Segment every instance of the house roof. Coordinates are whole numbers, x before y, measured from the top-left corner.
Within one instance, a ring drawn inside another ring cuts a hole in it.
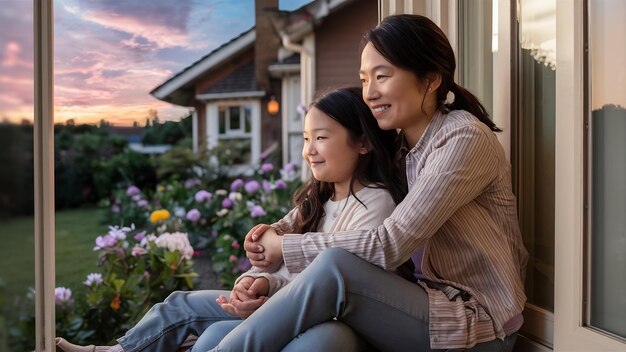
[[[208,88],[200,94],[196,95],[196,99],[201,100],[223,99],[227,98],[248,97],[261,97],[265,95],[265,91],[261,90],[257,85],[255,77],[255,62],[250,62],[237,67],[234,71]]]
[[[208,72],[220,66],[231,58],[254,45],[256,38],[255,26],[253,27],[204,56],[151,91],[151,95],[158,99],[182,106],[192,106],[195,98],[211,99],[211,94],[216,94],[212,99],[240,91],[222,91],[236,83],[231,81],[223,83],[228,77],[221,81],[224,85],[215,88],[217,92],[205,92],[196,96],[194,92],[194,84]],[[299,40],[304,35],[312,31],[314,23],[311,21],[317,22],[347,4],[356,0],[316,0],[290,12],[285,12],[288,19],[284,29],[289,36],[291,40]],[[246,77],[242,85],[250,84],[249,78],[254,79],[254,71],[250,77]],[[258,90],[250,90],[248,94],[260,94]],[[290,70],[296,69],[296,63],[290,63]]]
[[[207,72],[217,67],[229,59],[254,45],[256,37],[256,33],[253,27],[215,49],[178,73],[151,91],[150,94],[157,98],[177,105],[188,106],[193,106],[194,91],[194,83],[199,79]]]

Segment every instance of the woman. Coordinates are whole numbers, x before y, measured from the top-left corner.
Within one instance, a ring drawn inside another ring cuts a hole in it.
[[[362,99],[359,88],[345,88],[328,93],[313,103],[305,118],[303,156],[311,168],[314,177],[294,195],[295,208],[283,218],[284,231],[297,232],[320,231],[337,231],[367,229],[378,225],[390,214],[406,193],[392,164],[396,131],[382,131]],[[200,335],[192,351],[205,351],[213,347],[231,330],[241,322],[240,318],[249,316],[272,295],[286,285],[293,277],[284,268],[272,274],[254,268],[239,278],[232,292],[216,291],[175,292],[162,303],[153,307],[136,326],[120,339],[117,346],[75,346],[64,340],[57,340],[58,349],[65,351],[174,351],[190,333]],[[355,350],[359,348],[359,342],[350,329],[338,322],[327,322],[304,334],[286,348],[297,351],[314,343],[320,350]]]
[[[301,273],[292,283],[222,340],[215,350],[278,351],[300,333],[332,319],[343,322],[377,349],[384,351],[428,351],[460,348],[472,351],[511,351],[523,320],[521,314],[526,300],[523,284],[527,259],[517,221],[516,201],[511,189],[510,166],[493,132],[498,130],[476,97],[453,82],[455,66],[454,53],[444,33],[427,17],[412,15],[387,16],[378,27],[366,33],[360,72],[364,98],[382,129],[401,129],[402,147],[398,150],[404,157],[409,193],[382,225],[369,231],[351,231],[339,233],[280,233],[278,225],[261,235],[263,228],[248,235],[245,247],[253,264],[261,267],[283,260],[291,273]],[[391,272],[409,259],[414,266],[408,281]],[[273,313],[278,307],[283,310],[280,317]],[[454,95],[452,102],[446,99],[450,92]]]

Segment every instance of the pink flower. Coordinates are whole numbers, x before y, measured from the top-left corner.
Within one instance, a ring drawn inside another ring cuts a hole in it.
[[[230,263],[234,263],[238,261],[238,260],[237,256],[233,255],[230,255],[229,257],[229,261]]]
[[[132,248],[131,255],[134,257],[136,257],[147,254],[148,252],[149,251],[144,248],[139,246],[135,246]]]
[[[232,248],[236,249],[240,249],[240,245],[235,239],[231,244]]]
[[[244,181],[241,179],[235,179],[231,184],[230,189],[231,187],[231,191],[235,192],[236,191],[242,187],[244,186]]]

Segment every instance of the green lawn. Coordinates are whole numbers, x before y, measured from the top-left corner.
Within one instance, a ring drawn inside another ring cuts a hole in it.
[[[76,288],[80,286],[88,273],[97,271],[96,261],[97,256],[93,249],[95,238],[107,232],[107,226],[98,224],[98,210],[94,208],[83,208],[56,212],[56,286],[62,286]],[[11,297],[25,294],[28,288],[34,286],[34,270],[33,217],[19,217],[0,221],[0,237],[2,245],[0,247],[0,278],[4,281],[8,302],[12,302]]]

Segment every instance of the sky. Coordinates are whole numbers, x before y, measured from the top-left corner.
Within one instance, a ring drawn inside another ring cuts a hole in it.
[[[134,121],[142,126],[152,110],[156,110],[160,120],[177,120],[186,115],[188,108],[175,106],[152,97],[149,92],[217,47],[254,26],[254,0],[153,0],[149,1],[131,0],[54,0],[54,18],[55,122],[64,123],[71,118],[76,123],[97,123],[103,119],[115,125],[132,125]],[[33,121],[33,47],[32,0],[0,0],[0,121],[19,122],[24,119]],[[284,10],[294,10],[311,0],[279,0],[279,7]]]

